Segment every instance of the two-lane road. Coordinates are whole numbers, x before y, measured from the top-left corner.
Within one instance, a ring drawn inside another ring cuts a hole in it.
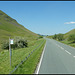
[[[73,48],[64,44],[61,43],[52,39],[50,39],[46,38],[46,45],[43,55],[40,65],[39,69],[38,70],[38,74],[75,74],[75,48]]]

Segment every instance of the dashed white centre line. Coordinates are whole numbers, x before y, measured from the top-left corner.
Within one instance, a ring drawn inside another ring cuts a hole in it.
[[[59,47],[63,50],[65,49],[63,47]]]
[[[71,55],[71,53],[66,50],[65,50],[67,53]]]
[[[61,47],[59,45],[56,46]]]
[[[67,53],[71,55],[71,53],[70,52],[66,50],[62,47],[57,44],[56,43],[57,46],[61,48],[61,49],[66,51]],[[75,57],[74,55],[73,57]]]
[[[66,50],[62,47],[60,45],[56,44],[57,46],[61,48],[61,49],[65,51],[70,55],[72,55],[75,59],[75,55],[74,57],[70,52]]]
[[[62,49],[63,51],[64,49],[64,48],[57,44],[56,45]]]
[[[73,56],[74,57],[75,59],[75,56]]]

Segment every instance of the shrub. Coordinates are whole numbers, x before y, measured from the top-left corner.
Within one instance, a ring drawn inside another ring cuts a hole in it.
[[[53,37],[53,39],[57,39],[57,35],[55,34]]]
[[[23,38],[19,37],[15,37],[14,40],[14,44],[11,45],[11,48],[15,49],[16,48],[23,48],[28,47],[28,43],[27,40],[26,40]],[[8,42],[4,42],[2,46],[3,49],[9,49],[9,42],[7,41]]]
[[[64,39],[63,34],[58,34],[58,36],[57,37],[59,41],[65,40]]]
[[[63,36],[65,35],[61,34],[56,34],[53,36],[53,40],[54,39],[61,41],[65,39],[64,38]]]
[[[40,35],[39,38],[43,38],[44,37]]]
[[[73,41],[71,42],[75,43],[75,34],[71,34],[70,36],[69,34],[68,41]]]

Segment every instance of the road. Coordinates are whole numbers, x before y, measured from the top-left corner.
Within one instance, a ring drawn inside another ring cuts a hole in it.
[[[37,74],[75,74],[75,48],[69,46],[59,42],[55,40],[46,38],[46,44],[43,55],[42,56],[41,60],[39,64],[41,66],[39,66]]]

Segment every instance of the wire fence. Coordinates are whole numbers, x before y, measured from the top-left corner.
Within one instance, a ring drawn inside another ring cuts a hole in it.
[[[24,59],[16,66],[15,67],[9,74],[11,74],[18,69],[18,67],[24,63],[28,58],[28,56],[29,58],[31,54],[38,48],[44,43],[44,42],[44,41],[40,43],[42,44],[40,44],[32,51],[30,52],[32,53],[28,53],[30,54],[26,57],[24,58],[26,59]]]

